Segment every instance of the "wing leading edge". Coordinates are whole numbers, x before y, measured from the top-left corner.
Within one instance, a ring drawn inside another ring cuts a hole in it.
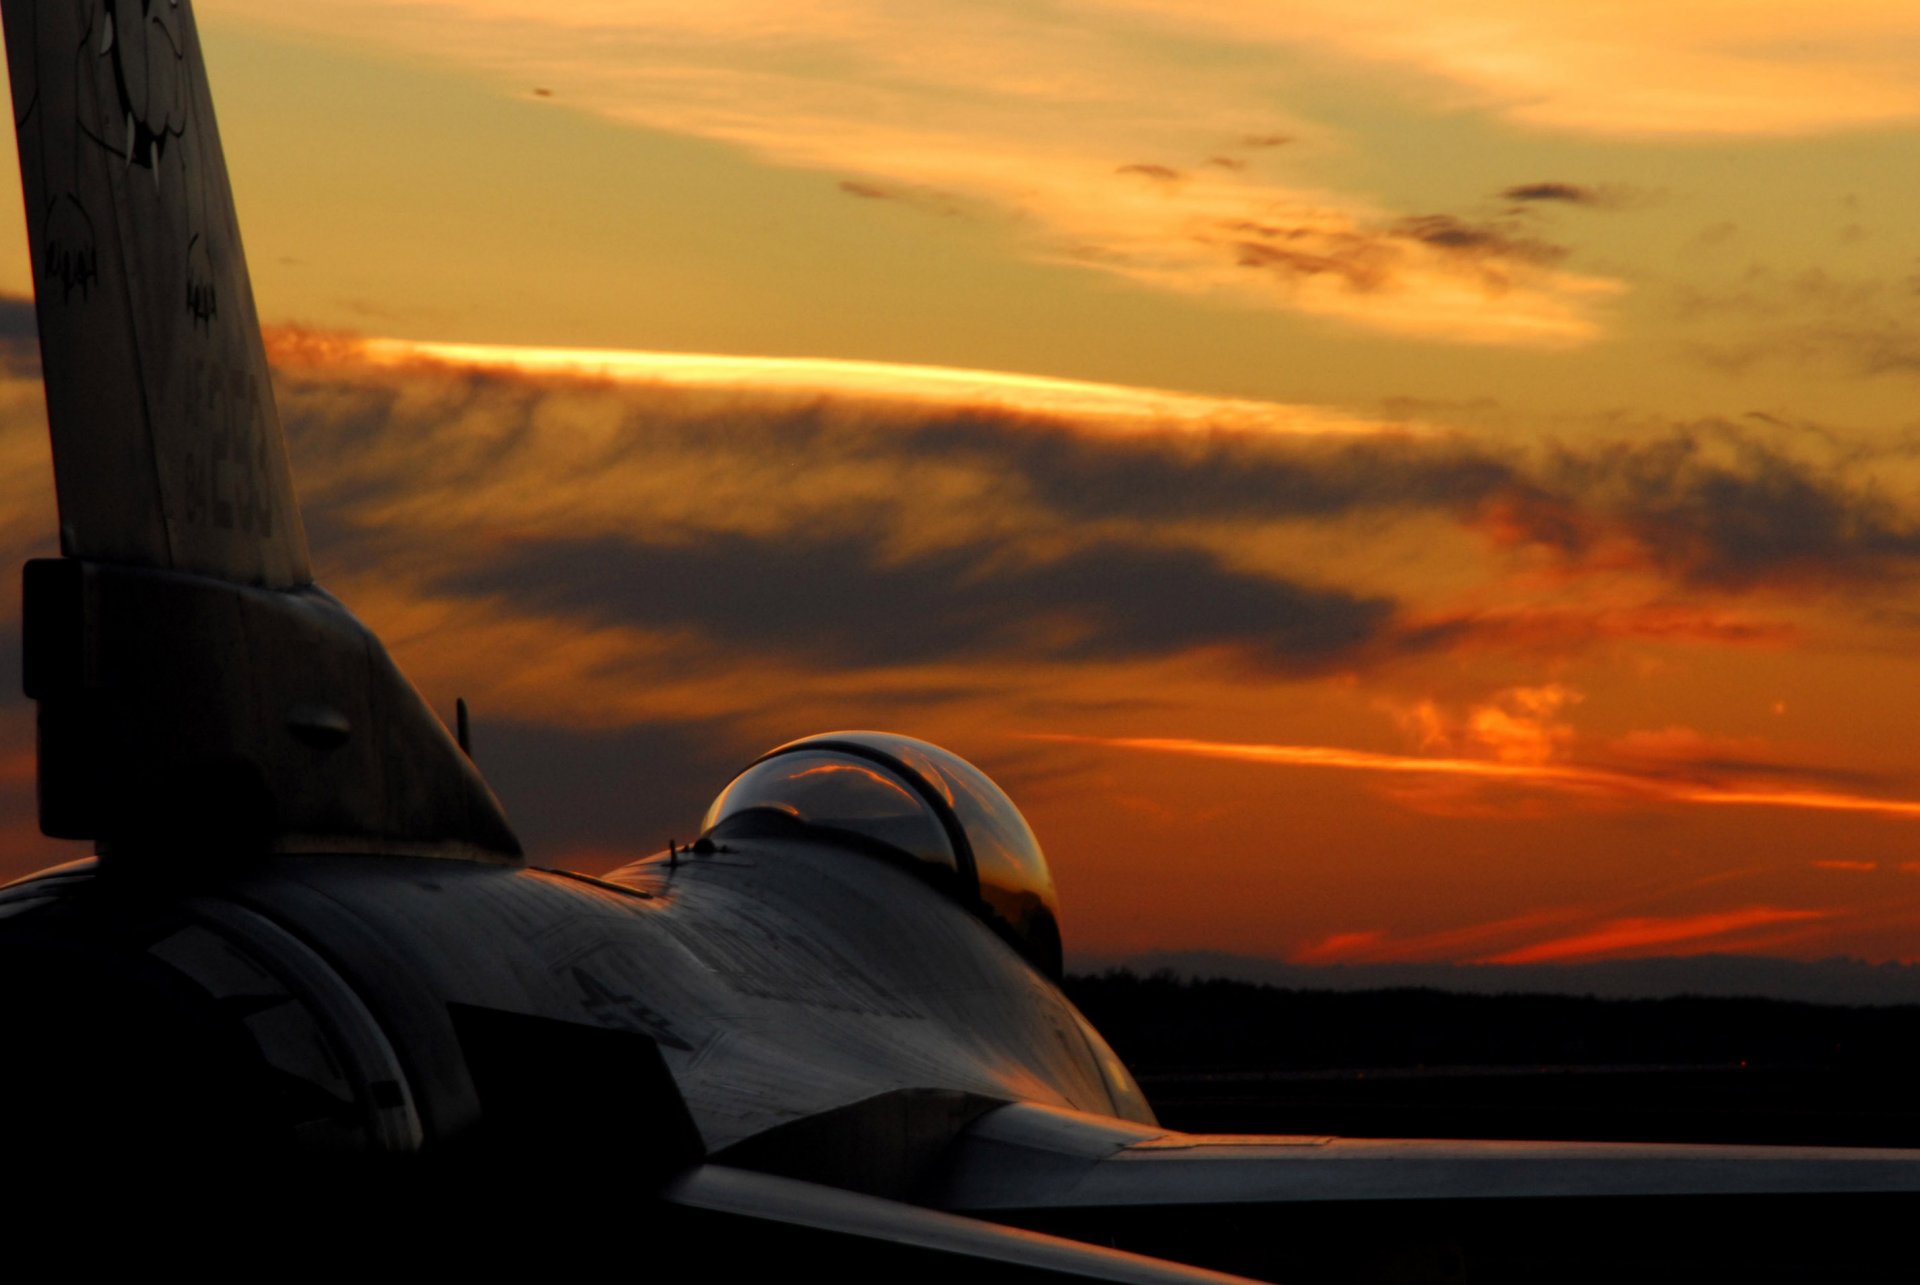
[[[922,1194],[935,1207],[1033,1230],[1265,1279],[1301,1282],[1518,1282],[1548,1279],[1581,1285],[1712,1280],[1819,1281],[1862,1278],[1870,1266],[1903,1259],[1920,1181],[1920,1150],[1188,1135],[1018,1103],[984,1114],[957,1140]]]
[[[758,1264],[830,1252],[836,1278],[850,1280],[1021,1280],[1084,1279],[1139,1285],[1245,1285],[1245,1278],[1087,1244],[807,1182],[710,1163],[691,1170],[664,1189],[668,1203],[713,1218],[708,1240],[726,1244],[726,1252]],[[716,1257],[709,1267],[724,1270],[738,1265],[733,1258]]]
[[[1354,1139],[1314,1136],[1189,1135],[1027,1104],[993,1110],[971,1126],[956,1144],[938,1181],[934,1202],[942,1208],[983,1211],[1441,1200],[1920,1193],[1920,1150],[1885,1149],[1461,1140]]]

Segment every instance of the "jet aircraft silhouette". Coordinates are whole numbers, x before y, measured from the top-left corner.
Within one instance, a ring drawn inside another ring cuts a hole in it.
[[[190,6],[185,0],[6,0],[4,12],[56,474],[61,555],[25,567],[24,682],[37,705],[39,818],[47,835],[93,840],[98,854],[0,890],[0,1024],[15,1155],[95,1167],[154,1157],[345,1178],[378,1159],[500,1175],[529,1158],[592,1157],[618,1168],[623,1199],[692,1220],[709,1255],[746,1243],[895,1271],[1036,1274],[1157,1283],[1222,1279],[1198,1265],[1125,1253],[1147,1226],[1194,1258],[1246,1266],[1264,1213],[1298,1207],[1368,1208],[1436,1201],[1539,1207],[1544,1200],[1920,1190],[1920,1157],[1901,1151],[1186,1136],[1161,1127],[1129,1071],[1060,991],[1060,910],[1039,844],[1007,795],[959,756],[902,735],[842,731],[777,747],[724,787],[695,842],[599,878],[531,866],[483,777],[371,633],[313,581]],[[1052,1220],[1085,1240],[1029,1231]]]

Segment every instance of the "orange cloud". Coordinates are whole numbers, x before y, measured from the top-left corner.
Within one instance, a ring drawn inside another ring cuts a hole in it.
[[[1435,701],[1425,700],[1405,709],[1387,705],[1390,712],[1421,749],[1449,756],[1465,747],[1472,747],[1498,763],[1541,765],[1561,757],[1573,738],[1573,728],[1556,717],[1561,709],[1584,699],[1581,693],[1567,686],[1552,683],[1534,687],[1512,687],[1457,717],[1449,714]]]
[[[1555,717],[1564,706],[1584,699],[1580,693],[1560,684],[1508,689],[1492,702],[1473,708],[1468,717],[1468,733],[1499,762],[1541,765],[1560,757],[1574,735],[1571,727]]]
[[[1298,948],[1287,956],[1292,963],[1315,964],[1350,961],[1359,958],[1372,958],[1374,949],[1386,940],[1385,932],[1376,930],[1337,932]]]
[[[1755,787],[1667,778],[1658,774],[1560,762],[1522,762],[1393,754],[1336,747],[1217,742],[1177,738],[1107,737],[1049,733],[1028,733],[1035,739],[1289,767],[1311,767],[1394,775],[1502,782],[1574,793],[1598,793],[1663,802],[1717,806],[1770,807],[1820,811],[1855,812],[1905,819],[1920,819],[1920,802],[1814,789]]]
[[[1755,929],[1816,921],[1832,917],[1828,911],[1756,906],[1738,910],[1672,917],[1640,917],[1612,919],[1592,930],[1491,955],[1473,962],[1487,964],[1523,964],[1576,961],[1650,954],[1694,954],[1724,947],[1729,936]]]
[[[1540,910],[1489,922],[1399,937],[1377,930],[1336,932],[1288,952],[1288,962],[1303,964],[1363,964],[1430,961],[1449,961],[1537,933],[1547,927],[1569,923],[1582,917],[1579,911],[1563,908]]]
[[[1879,863],[1872,861],[1833,859],[1821,859],[1810,863],[1816,869],[1851,872],[1871,872],[1877,870]]]

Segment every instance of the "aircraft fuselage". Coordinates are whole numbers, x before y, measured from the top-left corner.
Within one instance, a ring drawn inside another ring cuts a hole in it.
[[[716,1153],[789,1124],[878,1100],[915,1101],[959,1126],[992,1103],[1026,1101],[1149,1122],[1152,1114],[1124,1066],[1060,991],[975,917],[907,871],[826,842],[740,840],[714,851],[648,858],[604,880],[540,869],[416,857],[282,855],[196,882],[167,887],[108,861],[52,870],[0,892],[0,949],[7,976],[42,980],[71,965],[60,954],[82,941],[116,964],[90,965],[70,987],[99,983],[92,997],[68,990],[47,1000],[54,1020],[148,991],[191,1009],[201,992],[212,1005],[193,1029],[241,1051],[250,1038],[276,1091],[242,1093],[304,1147],[401,1151],[458,1144],[486,1120],[509,1121],[532,1136],[578,1132],[582,1115],[603,1115],[610,1130],[629,1112],[659,1134],[666,1072],[704,1151]],[[90,1056],[129,1067],[153,1056],[102,1044]],[[138,1042],[140,1024],[103,1016],[93,1027]]]

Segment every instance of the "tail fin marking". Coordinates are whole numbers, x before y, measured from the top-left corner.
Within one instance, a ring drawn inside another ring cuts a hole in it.
[[[20,149],[64,552],[69,556],[197,574],[266,587],[289,588],[310,581],[308,558],[193,18],[177,0],[7,0],[3,15]]]

